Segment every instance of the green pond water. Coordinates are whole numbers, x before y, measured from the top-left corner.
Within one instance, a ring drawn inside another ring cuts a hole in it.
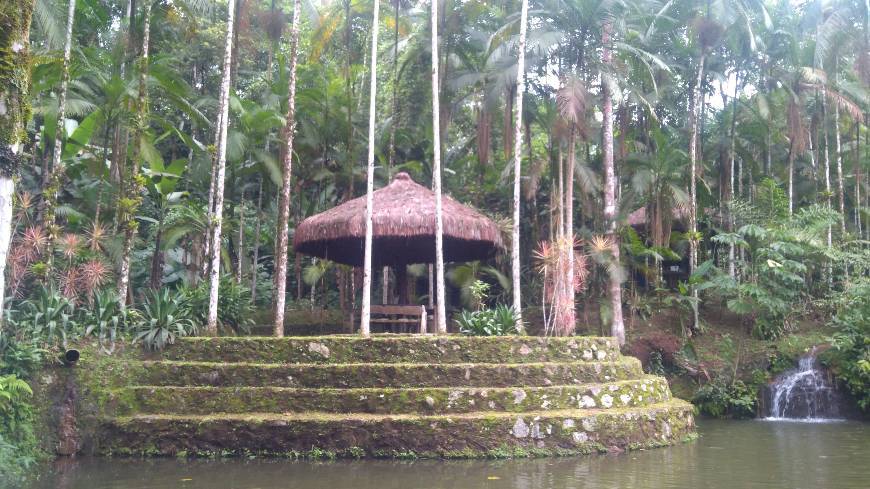
[[[264,489],[283,488],[306,489],[389,489],[444,488],[589,489],[620,488],[645,489],[672,488],[729,489],[752,488],[870,489],[870,424],[857,422],[812,423],[752,421],[722,421],[700,420],[701,438],[695,442],[669,448],[619,454],[580,457],[490,461],[350,461],[310,462],[279,460],[185,460],[163,459],[151,460],[86,458],[55,464],[26,489]]]

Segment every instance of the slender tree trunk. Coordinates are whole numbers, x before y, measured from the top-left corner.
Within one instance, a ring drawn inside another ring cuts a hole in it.
[[[222,218],[224,202],[224,182],[226,170],[226,156],[227,136],[229,121],[229,97],[231,86],[233,39],[235,10],[235,0],[229,0],[227,8],[227,27],[219,101],[220,124],[217,131],[216,151],[216,169],[214,190],[214,209],[211,239],[209,278],[210,285],[209,304],[206,331],[208,335],[217,335],[218,306],[220,277]]]
[[[735,169],[736,147],[736,124],[738,104],[738,91],[739,83],[735,79],[735,86],[732,101],[732,116],[730,132],[729,153],[729,178],[728,201],[726,204],[727,229],[732,232],[735,225],[734,218],[731,211],[731,204],[733,203],[735,188]],[[737,277],[736,269],[735,244],[729,244],[728,263],[729,276],[733,279]]]
[[[569,140],[568,161],[565,167],[565,184],[563,208],[564,207],[563,242],[558,251],[564,254],[564,258],[560,261],[566,265],[562,269],[555,272],[561,274],[561,289],[561,304],[556,305],[557,320],[563,324],[554,324],[557,334],[567,336],[574,333],[576,325],[574,285],[574,214],[573,210],[574,190],[574,171],[576,167],[576,125],[572,123],[571,131]],[[560,292],[554,291],[554,295]]]
[[[382,270],[382,304],[389,304],[389,267],[384,266]]]
[[[561,143],[558,143],[557,160],[558,164],[557,171],[558,175],[557,186],[555,194],[555,199],[551,198],[550,227],[550,240],[552,244],[559,237],[564,236],[565,232],[565,167]],[[556,211],[556,216],[555,223],[553,218],[554,210]]]
[[[375,139],[375,128],[377,81],[377,55],[379,24],[379,0],[374,0],[373,7],[372,38],[370,72],[370,90],[367,167],[367,188],[366,197],[364,266],[363,275],[363,289],[360,333],[364,336],[369,336],[370,330],[371,294],[372,272],[373,210]]]
[[[242,191],[240,202],[238,206],[239,212],[238,247],[236,269],[236,283],[241,284],[243,275],[244,255],[244,247],[245,211],[244,200],[245,192]]]
[[[204,241],[204,249],[203,256],[207,257],[211,256],[212,237],[213,233],[215,218],[215,198],[217,183],[218,163],[217,154],[211,154],[211,173],[206,220],[206,237]],[[201,275],[203,279],[208,276],[211,263],[209,259],[204,259],[202,263]],[[222,113],[218,112],[216,126],[216,136],[222,126]]]
[[[387,177],[390,177],[389,173],[395,162],[395,139],[398,122],[398,54],[399,32],[399,22],[400,0],[392,0],[395,2],[394,19],[393,71],[392,82],[392,121],[390,129],[390,133]],[[384,271],[385,283],[388,272],[387,267],[384,267]],[[384,304],[388,303],[384,298]],[[385,291],[387,287],[385,284]]]
[[[147,84],[149,53],[151,10],[151,2],[144,2],[143,23],[142,52],[140,63],[136,124],[134,142],[135,146],[134,157],[129,163],[129,167],[125,179],[124,191],[125,195],[124,204],[120,206],[121,218],[119,222],[124,232],[123,248],[118,277],[118,297],[122,307],[126,307],[129,291],[130,270],[134,240],[138,229],[135,217],[141,198],[142,186],[138,181],[139,165],[142,143],[147,127]]]
[[[516,96],[514,105],[513,169],[514,173],[513,198],[513,212],[511,253],[512,269],[512,284],[513,306],[520,332],[522,332],[522,317],[520,235],[521,176],[522,164],[522,110],[525,87],[525,57],[528,11],[528,0],[522,0],[520,27],[520,35],[518,45]]]
[[[14,178],[19,166],[21,147],[26,138],[25,127],[30,117],[29,103],[31,78],[30,67],[29,36],[33,7],[33,0],[4,0],[0,5],[0,24],[4,30],[0,38],[0,104],[6,110],[0,111],[0,327],[4,318],[5,274],[9,247],[13,230],[13,212]]]
[[[157,226],[154,247],[155,245],[154,252],[152,256],[152,260],[150,274],[150,287],[155,290],[161,286],[162,281],[163,261],[162,242],[163,228],[165,213],[163,205],[161,204]]]
[[[861,153],[860,142],[860,134],[861,120],[855,121],[855,140],[854,151],[853,172],[855,180],[854,193],[854,203],[853,207],[854,217],[854,224],[856,228],[856,234],[860,240],[863,235],[863,224],[861,218],[860,212],[862,200],[861,197],[861,187],[863,180],[863,176],[860,157]]]
[[[301,302],[303,291],[302,268],[302,255],[299,253],[294,253],[294,266],[295,278],[297,287],[296,300]]]
[[[823,87],[822,100],[822,116],[821,129],[823,133],[824,150],[823,159],[824,164],[823,166],[826,197],[826,204],[829,209],[832,208],[830,169],[829,142],[827,124],[827,111],[826,94]],[[827,281],[830,287],[833,281],[833,272],[831,262],[828,260],[827,271]],[[827,245],[828,249],[832,249],[832,226],[829,225],[827,231]]]
[[[391,113],[392,121],[390,125],[390,133],[387,168],[386,174],[388,181],[391,177],[391,171],[394,164],[395,156],[395,139],[398,120],[398,95],[397,91],[398,85],[398,54],[399,32],[399,20],[400,0],[393,0],[395,5],[394,16],[394,30],[392,88]],[[389,304],[389,267],[384,266],[382,270],[382,304]]]
[[[690,138],[689,143],[690,175],[690,230],[689,245],[690,249],[689,266],[689,274],[693,274],[697,267],[698,255],[697,224],[697,180],[698,158],[698,115],[701,98],[706,55],[702,53],[698,63],[698,70],[692,91],[692,98],[690,106],[689,119]],[[692,306],[693,312],[693,330],[699,329],[698,290],[692,286],[691,292],[693,300]]]
[[[301,13],[300,0],[294,0],[294,7],[291,31],[291,45],[290,76],[288,94],[288,111],[286,119],[286,149],[284,155],[282,178],[282,185],[279,208],[278,225],[276,240],[276,264],[273,303],[274,303],[273,318],[274,336],[283,337],[284,333],[284,319],[286,303],[287,268],[288,246],[288,227],[289,227],[291,179],[294,136],[296,124],[295,102],[296,88],[296,74],[298,55],[299,31]]]
[[[842,159],[841,134],[839,125],[840,121],[840,111],[839,104],[837,101],[834,108],[834,119],[833,123],[834,127],[835,143],[835,157],[837,174],[838,196],[838,200],[840,216],[841,233],[841,237],[845,237],[846,233],[845,193]],[[835,63],[835,84],[838,77],[838,63]]]
[[[262,209],[263,183],[262,174],[259,178],[257,208],[255,230],[254,240],[252,252],[251,275],[251,303],[256,305],[258,277],[258,265],[261,229],[262,217],[261,219]]]
[[[620,263],[620,248],[616,225],[616,214],[618,206],[616,193],[617,189],[614,160],[613,119],[613,110],[610,86],[606,79],[602,78],[603,145],[602,143],[603,163],[605,173],[604,194],[604,211],[603,215],[607,228],[607,234],[611,241],[611,252],[613,262],[609,268],[609,293],[612,313],[611,336],[615,337],[620,346],[625,345],[625,330],[622,311],[622,303]],[[602,38],[602,62],[605,67],[609,67],[612,60],[612,53],[610,43],[611,25],[608,21],[603,27]]]
[[[51,169],[51,175],[47,180],[43,189],[44,209],[44,224],[49,241],[46,246],[46,264],[50,278],[53,265],[54,245],[60,231],[56,221],[55,211],[57,206],[57,200],[62,182],[63,174],[62,157],[63,143],[66,139],[65,122],[66,103],[70,73],[71,46],[76,4],[76,0],[68,0],[68,15],[66,27],[60,89],[58,95],[57,119]]]
[[[439,334],[447,334],[443,245],[442,187],[441,176],[441,145],[439,71],[438,38],[438,0],[433,0],[431,4],[431,76],[433,131],[433,190],[435,194],[436,220],[435,266],[436,282],[436,317],[437,321],[436,330]]]
[[[789,216],[793,216],[794,204],[794,162],[795,158],[794,143],[790,145],[788,156],[788,210]]]

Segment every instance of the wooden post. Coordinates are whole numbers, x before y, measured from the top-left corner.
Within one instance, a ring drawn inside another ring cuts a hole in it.
[[[427,311],[425,306],[421,305],[421,311],[420,328],[419,333],[422,334],[426,334],[427,332]]]
[[[406,305],[410,303],[410,300],[408,292],[408,288],[407,265],[402,264],[395,267],[394,268],[396,276],[396,287],[399,299],[399,304]]]

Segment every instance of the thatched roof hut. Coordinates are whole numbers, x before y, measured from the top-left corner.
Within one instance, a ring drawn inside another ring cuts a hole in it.
[[[418,263],[432,263],[435,259],[435,196],[431,190],[414,182],[406,172],[396,175],[390,184],[373,193],[373,249],[372,260],[374,266],[393,266]],[[364,256],[366,200],[364,195],[306,219],[296,227],[293,249],[299,252],[354,266],[362,266]],[[497,250],[504,248],[499,227],[494,222],[479,212],[461,204],[446,195],[442,198],[443,221],[444,259],[448,262],[472,261],[493,256]]]

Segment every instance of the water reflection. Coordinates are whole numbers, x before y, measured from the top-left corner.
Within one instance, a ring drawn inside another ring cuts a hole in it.
[[[609,456],[503,461],[410,462],[390,461],[291,462],[284,460],[225,460],[203,461],[104,459],[86,459],[56,465],[29,489],[169,489],[274,489],[283,488],[316,489],[455,489],[586,489],[608,489],[615,488],[650,489],[692,488],[711,489],[756,488],[810,488],[864,489],[870,486],[870,466],[866,457],[870,450],[870,425],[855,422],[822,424],[705,421],[701,423],[702,438],[695,443],[664,449]]]

